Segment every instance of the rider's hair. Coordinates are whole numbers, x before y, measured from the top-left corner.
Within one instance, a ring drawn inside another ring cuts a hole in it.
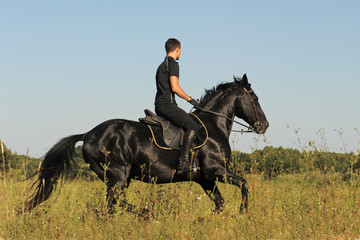
[[[165,45],[165,49],[167,54],[173,51],[178,47],[182,48],[181,47],[181,45],[180,41],[174,38],[170,38],[166,41]]]

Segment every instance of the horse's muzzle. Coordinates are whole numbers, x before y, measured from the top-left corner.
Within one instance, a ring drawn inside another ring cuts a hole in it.
[[[263,134],[265,133],[267,128],[268,128],[269,124],[267,121],[262,125],[259,120],[258,122],[257,120],[257,123],[256,121],[254,125],[255,131],[255,132],[259,134]]]

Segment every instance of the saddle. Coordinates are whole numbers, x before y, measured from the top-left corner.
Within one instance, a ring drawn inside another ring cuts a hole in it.
[[[147,125],[153,136],[153,139],[156,145],[160,148],[168,150],[180,150],[185,133],[183,129],[176,126],[169,121],[162,117],[157,115],[148,109],[144,110],[146,116],[143,118],[139,118],[139,121]],[[206,136],[201,137],[197,136],[197,140],[195,140],[196,146],[195,148],[200,148],[206,143],[207,139],[207,131],[205,127],[201,121],[196,117],[197,120],[202,124],[203,128],[200,129],[201,135],[204,135],[204,131],[206,132]]]

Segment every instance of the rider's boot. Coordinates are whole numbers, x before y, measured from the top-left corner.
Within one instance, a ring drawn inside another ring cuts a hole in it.
[[[190,154],[190,150],[193,144],[194,140],[196,136],[196,132],[194,130],[190,130],[188,131],[187,131],[184,137],[183,145],[181,147],[178,167],[177,174],[184,174],[188,172],[192,169],[190,165],[191,163]]]

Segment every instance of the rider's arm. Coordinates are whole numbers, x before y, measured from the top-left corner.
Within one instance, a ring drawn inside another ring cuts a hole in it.
[[[179,78],[176,76],[170,76],[170,82],[172,90],[172,91],[180,97],[187,101],[191,100],[191,97],[185,93],[181,87],[180,88],[179,82]]]

